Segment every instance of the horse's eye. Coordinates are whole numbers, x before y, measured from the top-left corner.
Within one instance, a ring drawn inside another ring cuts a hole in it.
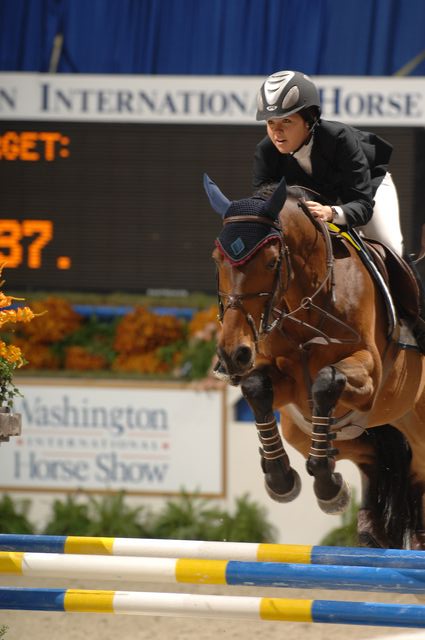
[[[277,264],[277,260],[278,259],[274,258],[268,262],[266,266],[267,269],[269,270],[273,270],[276,268]]]

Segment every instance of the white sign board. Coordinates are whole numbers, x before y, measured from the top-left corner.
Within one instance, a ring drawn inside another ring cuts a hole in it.
[[[15,410],[22,414],[22,436],[12,438],[0,447],[0,490],[74,491],[78,489],[95,492],[123,490],[127,493],[155,495],[178,493],[183,490],[207,496],[222,497],[225,491],[224,391],[216,390],[205,392],[182,387],[151,387],[101,386],[57,382],[51,386],[45,381],[41,384],[18,384],[23,397],[15,402]]]
[[[241,124],[258,125],[255,119],[257,93],[264,78],[256,76],[177,76],[109,75],[10,73],[0,73],[0,120],[25,120],[165,123],[208,124]],[[324,118],[356,125],[392,126],[425,126],[425,77],[379,77],[319,76],[314,78],[320,92]]]

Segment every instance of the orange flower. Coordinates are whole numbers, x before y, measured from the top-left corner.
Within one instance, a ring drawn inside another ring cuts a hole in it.
[[[120,354],[134,355],[135,354],[145,354],[152,353],[156,348],[170,344],[184,338],[184,325],[182,321],[172,316],[161,316],[150,312],[143,308],[139,307],[132,312],[126,315],[117,326],[114,348]]]
[[[65,369],[84,371],[90,371],[106,369],[108,365],[107,361],[103,356],[90,353],[88,350],[81,346],[74,345],[67,348],[65,352]]]

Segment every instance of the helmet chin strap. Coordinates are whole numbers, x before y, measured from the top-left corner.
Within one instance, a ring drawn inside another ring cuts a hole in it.
[[[298,148],[288,154],[292,156],[300,150],[301,148],[309,143],[314,133],[314,131],[316,127],[319,123],[319,119],[316,119],[313,124],[309,130],[309,134],[305,140],[301,143]]]

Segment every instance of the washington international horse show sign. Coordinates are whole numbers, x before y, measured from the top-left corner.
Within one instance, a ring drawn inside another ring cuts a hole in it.
[[[124,490],[129,494],[159,495],[176,494],[183,490],[207,496],[224,497],[225,489],[224,390],[199,391],[180,385],[151,386],[141,383],[130,385],[116,383],[115,387],[101,382],[45,380],[40,379],[31,384],[24,382],[18,386],[24,397],[16,401],[16,411],[21,413],[23,425],[22,436],[14,437],[0,447],[0,461],[1,469],[0,490],[45,491],[74,491],[79,488],[95,492]]]
[[[158,76],[13,73],[0,73],[0,118],[4,120],[45,120],[68,121],[180,123],[193,124],[244,124],[255,125],[256,95],[263,78],[250,76]],[[425,77],[343,77],[321,76],[315,77],[321,96],[324,117],[357,125],[390,126],[425,126]]]

